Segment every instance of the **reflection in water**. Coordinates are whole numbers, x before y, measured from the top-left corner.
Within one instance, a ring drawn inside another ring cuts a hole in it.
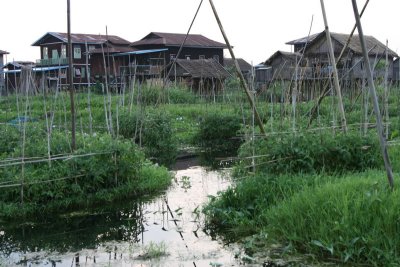
[[[39,266],[76,266],[80,265],[101,266],[105,265],[120,266],[213,266],[211,264],[237,265],[231,251],[225,250],[221,244],[207,236],[202,230],[203,220],[200,210],[201,205],[206,201],[208,195],[216,195],[218,191],[226,189],[230,182],[223,173],[212,171],[208,172],[199,166],[187,169],[177,170],[173,184],[169,190],[164,195],[152,200],[133,201],[116,205],[94,209],[89,212],[75,213],[49,218],[45,222],[8,225],[0,226],[0,265]],[[158,260],[144,259],[143,255],[148,244],[164,244],[168,255]]]

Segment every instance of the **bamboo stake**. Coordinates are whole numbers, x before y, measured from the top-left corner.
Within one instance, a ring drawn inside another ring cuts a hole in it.
[[[71,25],[70,4],[70,0],[67,0],[67,19],[68,37],[68,41],[69,73],[69,80],[70,102],[71,108],[70,106],[71,116],[71,148],[73,152],[76,148],[76,136],[75,115],[75,109],[74,98],[73,71],[72,52],[71,31]]]
[[[386,139],[384,138],[383,131],[382,120],[377,96],[373,79],[373,76],[370,64],[369,63],[368,53],[366,47],[363,31],[357,5],[356,0],[352,0],[354,14],[356,21],[359,34],[360,41],[363,53],[364,59],[365,64],[367,72],[367,76],[374,109],[376,117],[377,127],[377,131],[380,143],[381,149],[382,154],[387,174],[388,181],[391,189],[395,188],[394,187],[393,175],[389,155],[388,155]]]
[[[235,64],[235,68],[238,76],[240,80],[242,86],[250,103],[252,109],[253,107],[255,115],[259,128],[260,128],[260,132],[266,136],[266,133],[264,128],[263,123],[255,105],[254,99],[253,98],[249,90],[248,86],[242,73],[239,65],[229,41],[223,27],[216,9],[214,5],[212,0],[208,0],[212,8],[213,12],[222,34],[231,56]]]
[[[388,87],[388,74],[389,70],[388,53],[388,40],[386,40],[386,50],[385,55],[386,59],[385,70],[384,89],[384,99],[385,117],[386,127],[385,136],[387,140],[389,137],[389,112]]]
[[[341,125],[345,134],[347,131],[347,125],[344,108],[343,104],[341,91],[339,81],[336,65],[334,53],[331,37],[328,24],[327,17],[324,4],[324,0],[320,0],[322,12],[323,13],[325,28],[326,36],[328,44],[331,63],[333,70],[334,85],[338,99],[338,103],[339,109],[341,116]]]
[[[310,118],[308,123],[307,128],[310,127],[315,115],[315,113],[317,109],[326,95],[328,94],[328,86],[325,86],[322,93],[319,97],[316,104],[315,104],[311,110]],[[336,62],[340,62],[342,58],[345,51],[348,47],[355,31],[356,29],[356,24],[355,24],[348,38],[346,43],[342,49],[340,54]],[[369,0],[367,0],[361,12],[360,16],[361,18],[364,13],[364,12],[369,2]]]
[[[91,137],[93,133],[92,128],[93,119],[91,109],[91,85],[90,78],[89,59],[89,53],[88,46],[87,42],[85,42],[86,58],[86,64],[87,84],[88,93],[87,98],[88,103],[89,119],[89,130]]]

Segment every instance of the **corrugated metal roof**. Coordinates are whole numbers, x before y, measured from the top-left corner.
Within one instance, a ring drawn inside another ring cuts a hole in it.
[[[108,45],[103,48],[104,49],[100,48],[94,49],[90,51],[90,54],[102,54],[104,50],[104,53],[109,53],[113,54],[120,53],[124,53],[133,51],[137,51],[134,48],[125,46],[110,46]]]
[[[110,42],[114,44],[124,45],[128,45],[131,43],[130,42],[118,36],[112,35],[88,34],[80,34],[72,33],[71,36],[71,42],[74,43],[82,43],[97,44],[101,44],[106,42]],[[68,37],[67,33],[53,32],[48,32],[38,40],[31,45],[34,46],[38,46],[46,42],[46,38],[47,39],[51,36],[55,37],[56,38],[65,43],[69,42],[68,41]]]
[[[9,54],[9,52],[2,50],[0,50],[0,55]]]
[[[177,59],[176,64],[182,67],[191,77],[196,78],[211,78],[224,79],[228,77],[229,73],[225,70],[221,64],[213,59],[203,59],[193,60]]]
[[[67,64],[66,66],[62,66],[44,67],[36,67],[32,68],[32,71],[35,72],[44,72],[48,71],[64,69],[68,68]],[[21,71],[21,69],[18,69],[14,70],[8,70],[0,71],[0,73],[6,73],[4,74],[11,73],[20,73]]]
[[[119,56],[134,55],[147,54],[161,52],[167,51],[168,49],[164,48],[166,49],[157,49],[143,50],[129,51],[131,52],[121,53],[116,54],[113,56]]]
[[[183,42],[187,34],[166,33],[156,32],[152,32],[146,36],[142,39],[138,41],[132,43],[132,46],[155,45],[174,46],[180,46]],[[189,34],[184,46],[198,47],[221,48],[227,48],[226,44],[215,41],[208,38],[202,35],[196,34]]]

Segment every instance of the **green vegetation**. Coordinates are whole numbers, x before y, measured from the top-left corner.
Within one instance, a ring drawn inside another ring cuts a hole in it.
[[[79,208],[85,208],[89,206],[152,193],[165,189],[170,184],[171,176],[165,168],[157,167],[145,159],[143,154],[130,140],[114,139],[108,134],[99,134],[95,136],[77,135],[77,150],[69,154],[69,145],[70,135],[63,132],[53,131],[50,145],[52,158],[57,160],[48,160],[46,138],[46,133],[38,127],[33,126],[26,130],[29,137],[23,147],[15,141],[15,135],[4,136],[16,145],[11,153],[2,153],[3,166],[0,170],[0,184],[4,186],[0,199],[0,208],[2,217],[12,217],[23,216],[31,214],[42,215],[52,211],[69,210]],[[4,163],[6,158],[18,158],[25,153],[25,161],[15,160]],[[15,133],[15,129],[9,128],[9,132]]]

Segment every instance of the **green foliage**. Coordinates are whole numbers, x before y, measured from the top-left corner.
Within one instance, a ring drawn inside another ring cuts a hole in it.
[[[400,255],[398,249],[400,242],[398,234],[400,227],[399,219],[400,215],[399,190],[390,191],[380,172],[370,173],[350,176],[344,179],[322,185],[315,188],[309,188],[297,194],[266,211],[264,216],[268,219],[268,225],[265,230],[273,237],[282,241],[289,242],[301,251],[306,251],[322,257],[333,257],[338,259],[342,262],[351,262],[364,263],[375,266],[396,266],[400,264]]]
[[[260,172],[273,173],[277,174],[284,173],[298,173],[329,172],[362,171],[371,168],[375,168],[382,165],[380,158],[379,147],[376,137],[372,136],[362,137],[358,134],[349,133],[345,134],[339,133],[335,135],[326,133],[305,133],[289,134],[281,136],[272,136],[266,139],[262,139],[255,141],[254,145],[250,141],[241,147],[239,154],[241,158],[252,157],[253,147],[256,155],[262,155],[255,159],[256,170]],[[242,169],[238,169],[239,173],[245,171],[246,167],[251,165],[251,160],[247,159],[241,161]]]
[[[21,146],[17,146],[11,154],[6,157],[19,158],[24,152],[27,164],[21,165],[13,165],[0,169],[0,184],[19,184],[24,183],[24,206],[20,205],[20,194],[21,186],[14,186],[6,188],[1,188],[0,201],[0,213],[5,217],[15,217],[27,214],[39,214],[51,211],[59,211],[82,207],[99,203],[110,202],[118,199],[151,193],[166,188],[169,184],[171,177],[166,169],[157,167],[147,162],[142,152],[130,140],[116,140],[106,134],[99,134],[95,136],[77,135],[77,149],[71,154],[69,146],[70,135],[63,132],[53,131],[50,145],[52,157],[61,157],[60,160],[47,161],[47,143],[45,142],[47,134],[39,128],[32,127],[28,130],[29,135],[27,139],[23,151]],[[36,161],[42,159],[35,163],[30,161]]]
[[[130,115],[127,111],[122,114],[120,120],[120,133],[126,138],[131,138],[138,144],[143,146],[146,156],[161,164],[168,166],[174,162],[177,154],[177,145],[172,126],[172,119],[170,115],[164,111],[153,110],[149,110],[146,112],[135,112]]]
[[[236,151],[240,143],[240,138],[238,138],[238,134],[241,128],[241,117],[235,114],[221,113],[208,113],[201,118],[199,128],[199,132],[196,139],[199,146],[203,149],[209,151]]]

